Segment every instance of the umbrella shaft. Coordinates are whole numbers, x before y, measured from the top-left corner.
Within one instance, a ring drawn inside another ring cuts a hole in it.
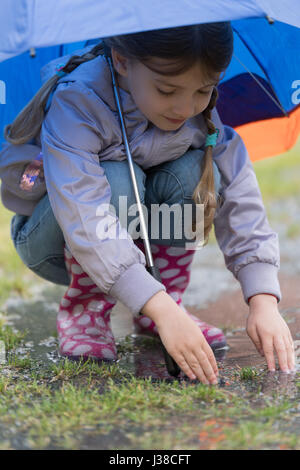
[[[132,158],[128,142],[127,134],[123,116],[122,104],[120,98],[113,68],[110,57],[108,57],[109,65],[111,70],[113,87],[119,114],[123,138],[131,175],[133,186],[134,191],[139,213],[141,230],[144,241],[147,264],[150,268],[154,266],[153,259],[150,247],[146,225],[140,199]]]

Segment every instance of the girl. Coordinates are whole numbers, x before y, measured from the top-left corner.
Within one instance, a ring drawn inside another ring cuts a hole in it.
[[[39,275],[51,281],[69,286],[60,304],[57,322],[60,353],[70,357],[96,357],[103,360],[116,360],[116,348],[110,325],[110,313],[116,301],[120,299],[132,312],[139,331],[159,335],[169,353],[188,377],[206,383],[216,384],[218,371],[212,348],[225,342],[222,331],[201,321],[185,310],[181,298],[188,284],[194,251],[186,249],[186,235],[178,239],[175,234],[176,219],[166,240],[160,225],[157,236],[151,236],[152,217],[147,220],[153,258],[161,273],[162,282],[157,281],[146,271],[143,245],[132,228],[132,216],[125,224],[120,221],[124,214],[119,205],[119,196],[126,196],[129,209],[135,201],[113,93],[110,71],[101,42],[77,55],[48,64],[42,72],[46,82],[32,100],[5,130],[6,140],[12,144],[5,152],[29,151],[29,145],[36,158],[25,171],[20,182],[24,200],[28,196],[32,205],[34,179],[42,184],[41,159],[43,163],[47,192],[31,211],[18,212],[12,219],[11,230],[15,246],[24,263]],[[274,347],[277,353],[280,368],[287,372],[294,369],[293,341],[288,327],[276,308],[281,296],[277,275],[279,264],[278,238],[269,226],[255,175],[243,142],[235,131],[221,122],[216,109],[218,95],[217,84],[230,62],[233,50],[233,37],[230,22],[189,26],[106,38],[105,42],[111,51],[114,68],[117,74],[129,143],[134,162],[141,201],[148,209],[155,204],[192,206],[194,211],[197,204],[204,203],[204,240],[206,244],[213,222],[218,243],[224,255],[226,266],[240,282],[245,301],[249,306],[247,332],[259,352],[265,356],[270,370],[275,370]],[[116,236],[109,237],[103,226],[113,229]],[[197,230],[194,214],[192,228]]]

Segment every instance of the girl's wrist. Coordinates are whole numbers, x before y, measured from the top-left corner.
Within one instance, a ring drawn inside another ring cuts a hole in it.
[[[250,307],[254,305],[256,305],[263,302],[269,302],[277,305],[278,301],[278,299],[274,294],[266,293],[262,293],[260,294],[256,294],[248,298],[248,303]]]
[[[155,323],[157,327],[160,327],[160,324],[168,318],[175,318],[175,314],[185,315],[185,313],[177,304],[171,296],[162,290],[158,292],[148,300],[141,310],[142,314],[150,318]]]
[[[160,315],[161,311],[164,309],[165,303],[169,301],[169,296],[164,290],[158,292],[149,299],[146,303],[141,310],[142,314],[147,316],[156,323],[158,322]]]

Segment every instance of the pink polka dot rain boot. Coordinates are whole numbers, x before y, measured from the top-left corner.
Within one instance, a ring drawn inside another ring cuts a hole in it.
[[[69,251],[66,246],[64,252],[66,266],[71,279],[70,285],[61,301],[57,318],[57,325],[59,344],[59,350],[60,354],[74,360],[85,359],[90,358],[103,361],[112,361],[117,359],[117,351],[110,323],[110,313],[116,302],[116,300],[102,293],[96,285],[84,271]]]
[[[155,244],[151,244],[151,250],[155,264],[159,268],[162,282],[165,286],[167,292],[176,302],[195,322],[200,328],[205,338],[212,349],[218,349],[226,346],[226,339],[221,329],[213,326],[201,320],[187,311],[184,306],[182,300],[182,296],[189,283],[190,277],[190,270],[195,252],[195,250],[187,250],[183,247],[172,247]],[[137,333],[148,334],[157,336],[158,332],[155,323],[146,316],[142,315],[134,320],[135,328]],[[139,239],[134,241],[140,250],[145,254],[143,242]]]

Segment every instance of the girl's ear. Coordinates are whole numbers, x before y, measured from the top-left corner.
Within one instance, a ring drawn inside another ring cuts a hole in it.
[[[112,59],[115,70],[121,75],[123,76],[127,76],[128,68],[128,60],[127,58],[123,56],[112,47],[111,50]]]

